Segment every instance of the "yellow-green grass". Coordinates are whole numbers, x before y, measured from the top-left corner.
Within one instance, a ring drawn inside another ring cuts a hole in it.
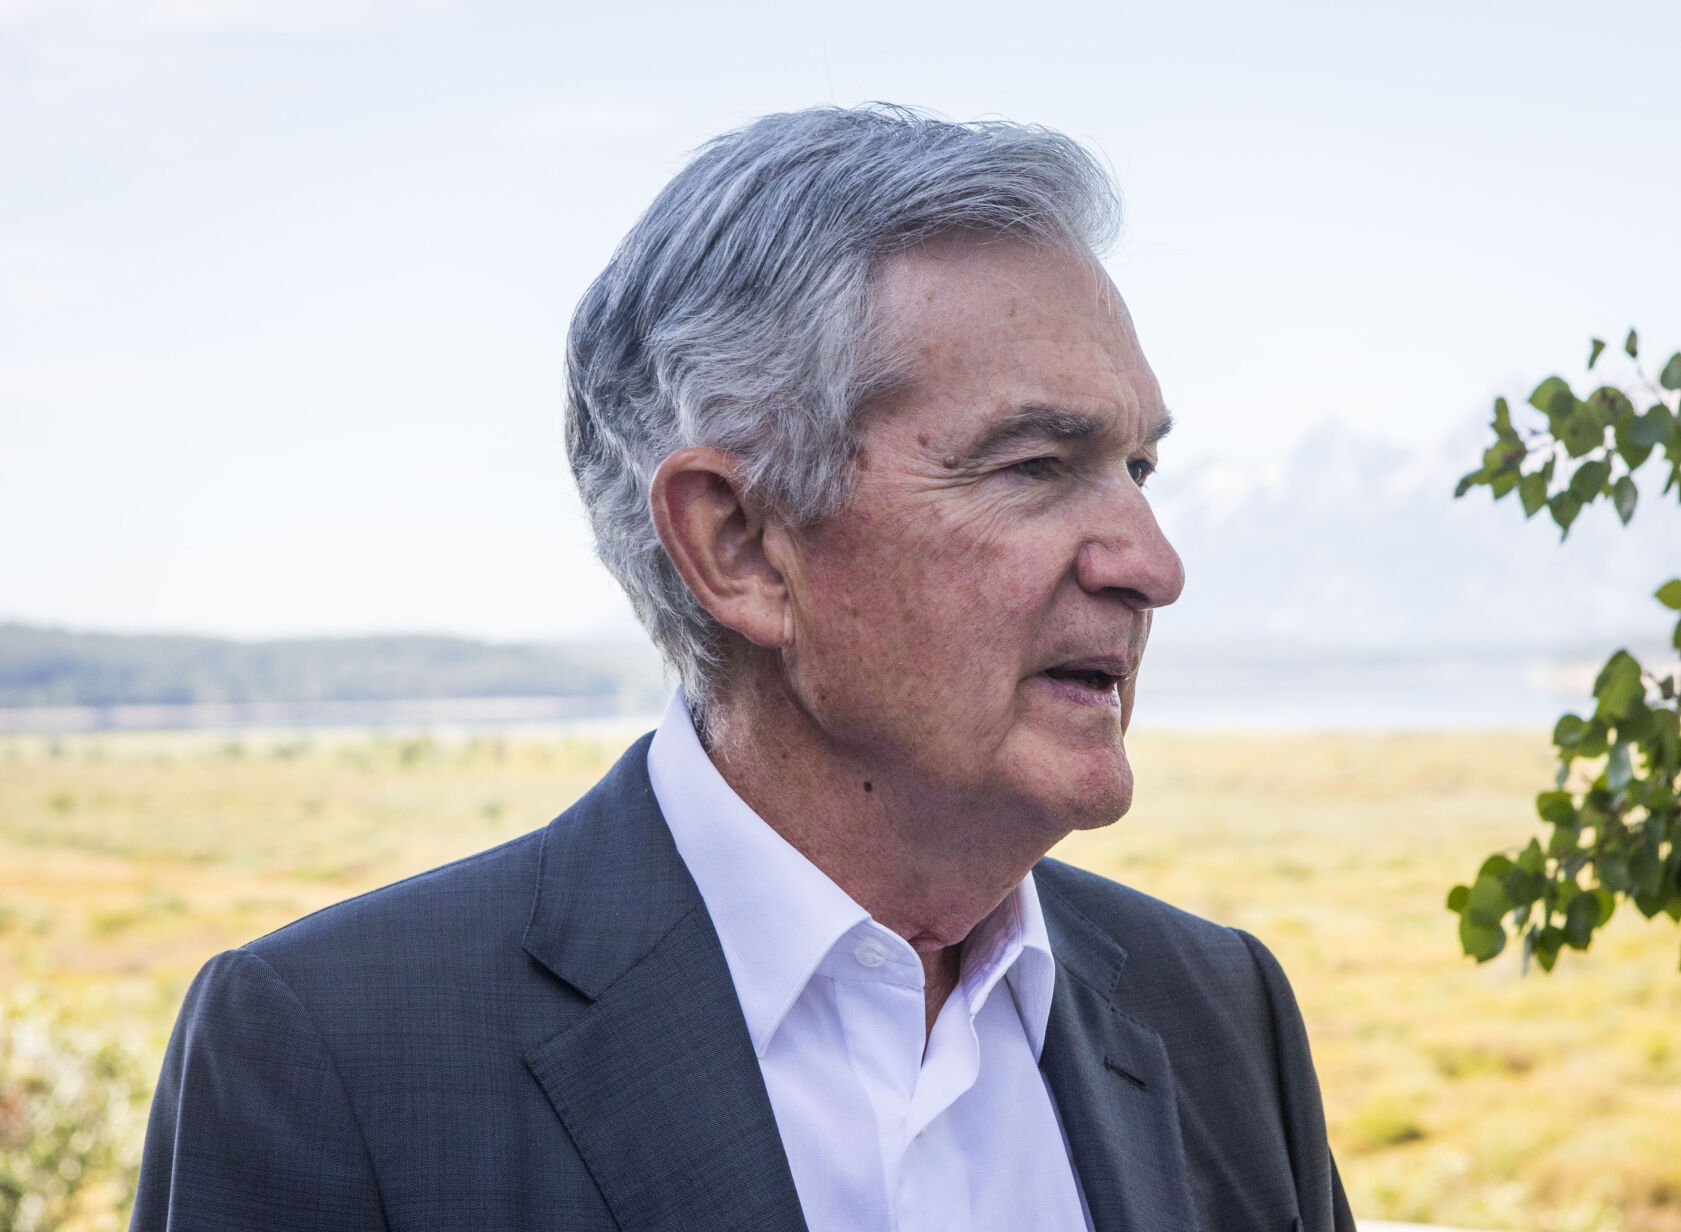
[[[1276,952],[1291,975],[1313,1039],[1333,1144],[1357,1213],[1369,1218],[1554,1232],[1681,1230],[1681,929],[1621,912],[1588,955],[1566,952],[1553,975],[1519,978],[1515,954],[1480,968],[1460,955],[1443,895],[1491,849],[1519,846],[1532,833],[1532,795],[1551,780],[1547,743],[1539,734],[1141,734],[1131,741],[1139,788],[1132,812],[1113,828],[1073,835],[1058,854],[1258,936]],[[349,734],[111,735],[0,740],[0,986],[34,985],[80,1025],[126,1040],[151,1075],[185,984],[204,959],[324,904],[538,827],[586,787],[615,755],[620,742],[514,732],[430,739]],[[77,1227],[115,1226],[124,1200],[118,1185],[90,1189]]]

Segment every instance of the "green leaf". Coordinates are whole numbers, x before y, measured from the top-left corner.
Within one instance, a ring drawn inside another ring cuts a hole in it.
[[[1585,725],[1577,714],[1562,714],[1557,723],[1553,724],[1553,742],[1560,748],[1572,748],[1582,740],[1582,729]],[[1569,795],[1563,792],[1559,795]]]
[[[1655,592],[1655,597],[1661,603],[1672,610],[1681,610],[1681,578],[1669,580]]]
[[[1605,773],[1607,785],[1613,792],[1619,791],[1630,783],[1634,777],[1630,747],[1626,741],[1618,740],[1610,750]]]
[[[1478,879],[1487,877],[1497,879],[1509,872],[1516,865],[1507,857],[1498,853],[1487,857],[1479,869]]]
[[[1497,924],[1511,905],[1506,898],[1499,876],[1480,875],[1470,888],[1466,906],[1466,917],[1476,923]]]
[[[1596,679],[1593,692],[1599,702],[1595,718],[1613,720],[1625,714],[1636,701],[1642,701],[1645,694],[1640,665],[1626,650],[1618,650],[1607,662]]]
[[[1536,958],[1543,971],[1548,972],[1552,970],[1564,939],[1562,930],[1555,926],[1549,925],[1541,930],[1534,943],[1534,950]]]
[[[1547,856],[1561,861],[1577,855],[1579,847],[1575,831],[1568,827],[1560,826],[1555,828],[1547,843]]]
[[[1651,904],[1653,910],[1643,912],[1649,919],[1660,906],[1664,866],[1657,853],[1656,843],[1648,841],[1631,852],[1628,863],[1630,880],[1635,894]]]
[[[1515,867],[1502,878],[1502,889],[1508,903],[1518,910],[1519,914],[1527,913],[1531,905],[1542,896],[1546,886],[1546,879],[1542,874]],[[1520,921],[1517,926],[1523,926]]]
[[[1486,962],[1498,955],[1503,950],[1506,940],[1504,929],[1498,924],[1482,924],[1472,921],[1468,915],[1461,915],[1459,926],[1459,935],[1464,953],[1475,958],[1479,963]]]
[[[1565,417],[1553,427],[1554,435],[1564,444],[1569,457],[1580,458],[1605,444],[1605,426],[1583,404],[1579,404],[1579,410]]]
[[[1681,620],[1678,620],[1672,636],[1672,645],[1677,651],[1681,651]]]
[[[1557,493],[1548,500],[1549,511],[1556,524],[1561,528],[1562,538],[1568,535],[1569,528],[1581,511],[1582,501],[1572,493],[1567,490]]]
[[[1644,702],[1644,685],[1641,700],[1631,705],[1617,722],[1618,735],[1620,739],[1637,744],[1646,741],[1654,729],[1655,715]]]
[[[1449,911],[1462,914],[1465,910],[1469,897],[1469,887],[1463,884],[1454,886],[1449,892],[1446,901],[1446,906]]]
[[[1500,438],[1516,437],[1510,421],[1509,405],[1504,397],[1497,397],[1494,406],[1494,415],[1491,426]]]
[[[1606,723],[1596,715],[1584,725],[1576,749],[1577,756],[1592,758],[1605,754],[1608,748]]]
[[[1514,469],[1502,469],[1493,475],[1489,484],[1493,497],[1497,500],[1507,496],[1517,485],[1520,477]]]
[[[1626,438],[1631,444],[1652,447],[1664,445],[1668,442],[1674,429],[1675,417],[1666,405],[1660,402],[1648,408],[1644,415],[1628,423],[1625,432]]]
[[[1563,791],[1541,792],[1537,797],[1536,805],[1537,812],[1541,819],[1555,825],[1574,826],[1577,822],[1577,816],[1573,798],[1569,792]]]
[[[1631,328],[1624,343],[1624,351],[1632,358],[1638,358],[1638,338],[1636,330]]]
[[[1567,909],[1564,927],[1564,941],[1573,948],[1581,950],[1588,948],[1594,930],[1599,924],[1600,907],[1597,896],[1583,892],[1572,899]]]
[[[1536,472],[1522,476],[1517,485],[1518,494],[1526,517],[1531,517],[1546,504],[1547,494],[1547,482],[1541,473]]]
[[[1527,845],[1520,854],[1517,863],[1518,867],[1528,872],[1535,873],[1543,872],[1545,865],[1545,857],[1538,840],[1532,837]]]
[[[1458,482],[1454,491],[1454,499],[1460,499],[1474,486],[1487,481],[1488,476],[1486,470],[1481,469],[1464,475]]]
[[[1515,438],[1507,440],[1499,440],[1483,452],[1483,471],[1491,476],[1506,471],[1516,471],[1527,454],[1527,448]]]
[[[1638,418],[1619,421],[1613,430],[1613,437],[1615,448],[1626,464],[1631,472],[1639,468],[1649,457],[1653,446],[1635,441],[1634,436],[1642,421]]]
[[[1613,892],[1620,893],[1628,892],[1632,885],[1628,856],[1621,852],[1608,852],[1599,859],[1596,867],[1601,886]]]
[[[1604,341],[1594,337],[1591,341],[1590,357],[1587,362],[1587,367],[1590,371],[1594,366],[1604,349],[1606,345]]]
[[[1662,388],[1669,390],[1676,390],[1681,389],[1681,352],[1677,352],[1670,357],[1659,376],[1659,382]]]
[[[1606,385],[1598,388],[1589,396],[1586,404],[1593,409],[1601,424],[1613,424],[1620,421],[1634,418],[1636,413],[1632,403],[1624,392],[1613,386]]]
[[[1614,483],[1612,491],[1612,501],[1618,516],[1624,525],[1628,524],[1634,514],[1638,498],[1638,489],[1629,475],[1623,475]]]
[[[1667,798],[1660,801],[1655,800],[1648,806],[1654,809],[1667,808],[1677,788],[1681,788],[1681,754],[1681,714],[1672,708],[1661,712],[1656,725],[1658,729],[1647,749],[1648,756],[1657,756],[1657,765],[1675,778],[1675,788],[1660,779],[1652,790],[1655,797],[1661,789]],[[1675,846],[1678,862],[1681,862],[1681,841]],[[1681,832],[1676,837],[1681,840]]]
[[[1583,464],[1573,473],[1567,490],[1584,504],[1590,503],[1599,496],[1610,474],[1611,468],[1610,463],[1602,459],[1597,459]]]
[[[1551,417],[1567,415],[1574,408],[1575,398],[1567,383],[1555,375],[1547,378],[1539,384],[1528,399],[1530,405]]]

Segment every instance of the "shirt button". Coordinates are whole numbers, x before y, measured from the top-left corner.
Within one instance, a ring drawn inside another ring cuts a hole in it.
[[[854,950],[854,956],[857,962],[866,967],[873,968],[881,966],[886,961],[886,953],[882,944],[874,938],[867,938],[858,942]]]

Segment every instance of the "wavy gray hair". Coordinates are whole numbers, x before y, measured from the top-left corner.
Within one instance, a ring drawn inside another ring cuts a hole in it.
[[[688,590],[658,539],[649,506],[650,481],[663,460],[682,447],[707,446],[738,456],[745,493],[789,524],[809,524],[842,509],[850,491],[860,409],[893,386],[903,367],[872,329],[873,278],[885,259],[943,233],[960,232],[1102,252],[1118,231],[1119,206],[1110,175],[1082,145],[1055,130],[1000,121],[954,124],[906,108],[873,105],[854,109],[823,107],[766,116],[705,144],[654,200],[580,301],[571,322],[567,347],[566,441],[570,462],[592,524],[598,555],[625,589],[641,622],[679,677],[692,707],[702,711],[726,662],[727,634]]]

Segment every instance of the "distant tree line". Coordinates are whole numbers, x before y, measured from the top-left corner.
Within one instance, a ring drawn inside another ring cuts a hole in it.
[[[386,636],[246,642],[191,636],[130,636],[81,632],[0,622],[0,706],[24,706],[361,701],[433,698],[597,696],[659,688],[660,669],[651,649],[636,643],[497,644],[439,636]]]

